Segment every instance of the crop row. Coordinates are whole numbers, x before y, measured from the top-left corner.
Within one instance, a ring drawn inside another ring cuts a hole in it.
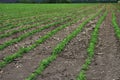
[[[73,16],[71,17],[73,18],[69,18],[65,19],[64,20],[59,22],[58,20],[58,22],[54,22],[50,24],[44,26],[35,30],[33,30],[30,32],[28,32],[22,35],[17,38],[7,41],[0,45],[0,50],[2,50],[7,47],[15,43],[19,42],[29,36],[34,35],[34,34],[43,30],[51,27],[64,22],[69,20],[69,19],[73,20],[72,19],[79,17],[75,15]],[[83,9],[82,13],[84,11]],[[89,10],[88,12],[90,12]],[[78,15],[79,15],[79,14],[78,13]]]
[[[57,7],[56,5],[53,5],[53,6],[52,5],[49,5],[49,7],[44,5],[38,5],[38,6],[33,5],[33,7],[30,7],[34,9],[31,11],[31,10],[29,10],[30,8],[29,7],[23,8],[20,7],[16,9],[16,8],[8,8],[8,9],[3,9],[6,8],[6,6],[4,7],[3,6],[1,8],[3,8],[2,14],[4,14],[5,15],[5,17],[1,16],[1,21],[0,22],[6,22],[4,20],[7,20],[8,23],[8,19],[9,21],[16,21],[16,20],[21,20],[21,21],[24,20],[24,18],[29,18],[30,16],[33,16],[33,15],[46,15],[46,12],[47,14],[53,14],[54,13],[54,11],[58,13],[65,13],[67,11],[67,12],[69,11],[72,12],[73,11],[73,9],[77,11],[77,10],[79,10],[80,8],[83,8],[83,6],[79,6],[79,8],[77,6],[75,6],[76,8],[71,8],[71,6],[66,6],[66,8],[63,7],[63,8],[62,7],[60,8],[60,7]],[[54,7],[53,6],[56,6],[55,8],[50,9],[51,7],[50,6]],[[12,10],[9,10],[9,9],[12,9]],[[24,11],[21,11],[21,10],[24,10]],[[21,12],[18,12],[18,11],[21,11]],[[38,6],[40,6],[39,8]],[[44,6],[43,8],[42,6]],[[28,8],[27,10],[26,8]],[[13,13],[11,13],[13,11]],[[7,17],[7,15],[9,16]],[[20,9],[20,10],[17,10]],[[86,6],[87,7],[87,5]],[[30,13],[28,14],[28,13]],[[23,5],[24,6],[24,5]],[[63,6],[63,5],[62,5]],[[50,7],[50,8],[49,7]],[[35,8],[35,9],[34,8]],[[61,9],[62,8],[62,9]],[[15,12],[15,13],[14,13]],[[8,13],[9,13],[9,14]],[[23,16],[23,17],[22,17]],[[2,17],[3,17],[3,18]],[[10,23],[10,22],[9,23]]]
[[[16,33],[20,32],[33,28],[40,26],[43,24],[50,24],[52,22],[62,20],[62,19],[68,17],[66,15],[64,16],[54,17],[51,19],[52,18],[48,19],[46,18],[38,21],[42,21],[40,22],[37,21],[37,22],[32,21],[35,22],[33,24],[29,24],[24,26],[22,25],[24,27],[19,28],[21,29],[13,30],[11,31],[0,35],[0,38],[4,38],[12,35]],[[4,31],[6,28],[7,30],[10,29],[6,27],[5,29],[4,27]]]
[[[31,45],[27,47],[21,48],[15,53],[11,55],[7,56],[2,59],[4,60],[0,62],[0,68],[4,67],[6,65],[11,62],[15,59],[22,56],[24,54],[30,51],[38,46],[44,42],[49,38],[55,34],[59,31],[65,28],[66,27],[67,27],[75,23],[83,17],[87,15],[89,14],[87,14],[85,15],[84,13],[83,16],[78,17],[77,15],[77,18],[72,21],[65,24],[59,27],[58,27],[55,29],[49,32],[45,35],[41,37],[41,38],[37,40]],[[9,44],[11,44],[10,42]],[[73,17],[74,17],[74,16],[73,15]],[[31,35],[31,34],[30,33],[30,35]],[[18,37],[18,39],[19,39],[19,38]]]
[[[28,37],[28,36],[32,36],[32,35],[36,34],[36,33],[48,28],[55,26],[55,25],[63,23],[69,20],[71,18],[66,18],[68,19],[64,19],[63,21],[54,22],[39,28],[26,33],[21,35],[20,36],[16,38],[5,42],[1,45],[0,46],[0,50],[2,50],[8,46],[9,46],[15,43],[19,42],[24,39]]]
[[[99,30],[100,26],[106,17],[107,15],[107,11],[103,14],[103,16],[99,18],[101,19],[99,19],[93,32],[92,33],[89,45],[87,49],[88,56],[86,60],[85,59],[85,63],[84,63],[80,72],[78,76],[77,75],[77,80],[86,80],[86,78],[85,71],[88,70],[89,66],[91,63],[92,59],[94,55],[95,46],[96,46],[98,38]]]
[[[113,11],[112,14],[112,22],[115,32],[116,36],[120,39],[120,27],[117,22],[115,13]]]
[[[49,18],[50,15],[63,14],[63,13],[58,13],[56,12],[54,13],[49,14],[45,15],[47,14],[42,15],[38,14],[40,15],[29,17],[27,17],[20,19],[20,22],[23,23],[27,22],[31,19],[36,18],[48,16]],[[78,7],[78,9],[74,9],[74,11],[75,11],[74,13],[73,10],[68,10],[64,12],[66,14],[76,13],[75,12],[78,11],[81,9],[82,11],[83,9],[83,7],[80,7],[80,9]],[[5,24],[10,25],[13,21],[11,19],[11,22],[6,21],[9,23],[8,24],[4,22]],[[18,22],[15,18],[15,23],[17,21]]]
[[[0,62],[0,67],[2,68],[3,67],[14,60],[15,59],[22,56],[23,54],[28,52],[35,48],[36,47],[40,44],[42,43],[52,36],[59,31],[72,24],[79,20],[78,18],[76,19],[61,26],[51,31],[45,35],[41,37],[41,38],[37,40],[30,46],[23,48],[20,49],[15,53],[4,58],[2,62]],[[44,28],[44,27],[43,26],[43,28]],[[31,35],[31,34],[30,33],[30,35]],[[18,39],[19,39],[19,38],[18,37]],[[10,42],[10,44],[11,44],[11,43]]]
[[[15,21],[11,21],[13,20],[9,21],[3,22],[3,26],[2,24],[1,28],[6,27],[13,25],[17,26],[18,24],[22,23],[23,24],[27,24],[28,21],[29,23],[35,21],[36,19],[36,22],[39,18],[41,21],[44,17],[48,18],[46,17],[51,16],[51,14],[45,15],[46,14],[42,15],[36,15],[31,17],[27,17],[26,19],[26,17],[22,19],[19,19],[19,22],[16,18]],[[52,14],[55,15],[57,14]],[[31,21],[30,22],[30,20],[31,20]]]
[[[36,22],[42,21],[53,18],[54,17],[58,17],[63,16],[63,14],[63,13],[59,14],[61,13],[57,14],[58,13],[44,16],[37,16],[37,18],[31,19],[28,18],[24,20],[21,20],[24,22],[17,23],[17,25],[9,23],[8,25],[10,26],[5,26],[1,27],[0,32],[5,32],[3,31],[11,29],[21,26],[26,26],[24,25],[34,24]],[[67,12],[66,14],[65,12],[64,15],[68,16],[73,16],[71,15],[75,14],[75,12]],[[82,8],[81,12],[83,10]],[[76,12],[78,12],[77,10]],[[30,20],[31,20],[31,21],[30,22]]]
[[[9,20],[4,21],[3,23],[4,23],[3,27],[6,26],[13,25],[11,24],[16,24],[16,22],[23,23],[33,19],[41,18],[46,16],[57,15],[57,13],[53,13],[51,14],[41,14],[43,15],[38,14],[33,16],[25,17],[18,19],[14,19],[9,21]],[[1,27],[2,27],[2,26],[1,25]]]
[[[34,16],[34,15],[42,15],[44,16],[51,13],[54,13],[54,10],[50,11],[48,13],[46,9],[46,11],[44,15],[43,12],[42,12],[41,11],[39,12],[37,11],[36,13],[34,12],[26,10],[26,12],[22,12],[22,13],[20,13],[20,14],[19,13],[17,14],[12,13],[12,17],[10,13],[9,15],[8,14],[5,17],[1,18],[1,20],[11,20],[14,21],[16,18],[17,20],[24,20],[25,18],[30,18],[30,16]],[[32,13],[31,15],[30,13]],[[23,18],[22,16],[24,16]],[[29,12],[31,12],[29,13]],[[7,16],[8,15],[8,17]],[[57,9],[56,9],[57,10]],[[17,11],[17,10],[16,11]],[[64,10],[63,10],[64,11]],[[67,11],[68,11],[68,10]],[[47,13],[46,12],[47,12]],[[28,13],[29,13],[29,14]],[[19,15],[18,14],[19,14]],[[27,14],[27,15],[26,15]],[[10,15],[10,16],[9,16]],[[12,20],[13,19],[13,20]],[[3,22],[3,21],[2,22]]]
[[[48,12],[47,14],[45,13],[45,14],[35,14],[36,16],[32,16],[32,17],[24,17],[17,20],[17,19],[14,19],[14,21],[10,19],[10,22],[8,20],[6,21],[7,23],[3,22],[2,23],[5,23],[5,24],[10,25],[12,22],[16,22],[17,21],[17,22],[20,22],[23,23],[28,21],[25,21],[27,19],[28,20],[32,19],[32,18],[39,17],[40,15],[41,17],[43,16],[43,17],[49,15],[63,14],[63,13],[70,14],[70,13],[73,13],[73,9],[74,9],[74,14],[76,11],[79,11],[81,9],[82,10],[84,7],[83,6],[78,8],[75,8],[76,9],[72,8],[64,11],[63,9],[62,12],[57,12],[56,11],[49,14]],[[94,8],[94,7],[99,7],[99,5],[98,6],[91,6],[91,8]],[[85,7],[88,8],[88,6]],[[5,17],[6,18],[6,17]],[[7,24],[8,23],[8,24]]]
[[[12,35],[13,34],[26,30],[33,28],[37,26],[40,26],[42,24],[49,23],[50,25],[50,23],[58,20],[63,19],[67,17],[74,15],[73,14],[77,16],[82,12],[87,11],[88,11],[88,9],[91,9],[89,8],[84,10],[81,10],[81,11],[74,13],[72,13],[66,16],[66,14],[62,15],[63,16],[60,15],[57,17],[54,16],[53,19],[49,19],[45,20],[47,19],[44,20],[44,18],[41,22],[37,23],[32,24],[34,25],[29,25],[22,28],[21,26],[21,28],[17,30],[13,30],[10,32],[4,33],[6,34],[2,34],[1,33],[0,38],[4,38]],[[6,29],[7,29],[7,28],[6,27]]]
[[[35,21],[38,19],[42,20],[41,18],[47,17],[46,18],[50,18],[52,16],[53,17],[53,16],[56,16],[61,14],[62,15],[63,13],[59,13],[59,14],[58,13],[52,13],[52,14],[44,14],[44,15],[41,15],[39,14],[39,15],[36,15],[31,17],[25,17],[25,18],[19,19],[19,21],[16,20],[15,22],[11,21],[10,22],[7,21],[7,23],[5,21],[4,24],[6,24],[5,26],[1,26],[1,27],[6,27],[11,25],[14,25],[17,24],[16,26],[18,26],[19,23],[22,23],[22,24],[27,24],[28,21],[28,24]],[[67,14],[71,12],[67,11],[65,14]],[[16,21],[19,22],[19,23],[16,23]],[[71,13],[72,13],[72,12]],[[30,21],[31,20],[31,21]]]
[[[22,13],[18,12],[15,14],[15,13],[12,13],[12,14],[6,14],[6,13],[5,14],[7,15],[5,17],[1,18],[1,22],[5,22],[5,20],[9,21],[9,20],[15,21],[15,20],[24,20],[25,18],[30,18],[31,16],[34,16],[34,15],[43,15],[44,16],[48,14],[51,12],[47,13],[47,14],[45,13],[44,15],[43,12],[40,11],[40,12],[37,11],[36,13],[32,11],[29,10],[25,10],[25,12],[24,11],[21,12]],[[17,9],[14,9],[14,11],[18,11]],[[7,11],[6,12],[9,12],[9,10]],[[5,12],[5,11],[4,11]],[[51,11],[52,12],[52,11]],[[7,16],[8,15],[8,16]]]
[[[28,76],[29,77],[24,80],[35,80],[37,76],[41,74],[48,65],[57,58],[57,57],[64,49],[67,44],[75,37],[80,33],[86,24],[97,16],[101,13],[101,10],[99,11],[95,14],[90,17],[82,23],[81,23],[79,27],[70,34],[59,43],[53,50],[51,56],[50,56],[46,58],[41,61],[38,67],[32,74]]]
[[[79,11],[79,13],[77,12],[77,13],[72,13],[66,16],[66,14],[63,15],[63,14],[58,16],[53,16],[53,18],[50,18],[48,19],[48,18],[41,19],[39,21],[41,21],[41,22],[38,23],[38,21],[35,23],[35,21],[33,21],[34,22],[34,24],[29,25],[22,28],[22,27],[19,29],[18,30],[12,30],[11,32],[7,32],[8,33],[2,34],[0,35],[0,38],[4,38],[5,37],[11,36],[13,34],[17,33],[17,32],[20,32],[25,30],[27,30],[37,26],[40,26],[41,24],[46,24],[47,23],[47,24],[58,20],[63,19],[70,16],[72,16],[73,14],[77,16],[78,14],[80,14],[80,12],[86,11],[84,10]],[[8,27],[4,28],[4,30],[8,30],[9,28]],[[90,9],[88,8],[87,10]],[[19,26],[17,25],[17,26]],[[42,21],[41,20],[42,20]],[[22,25],[21,25],[22,26]],[[13,26],[12,26],[13,27]],[[3,30],[2,30],[3,31]]]
[[[40,21],[42,22],[43,21],[49,19],[49,20],[54,17],[53,15],[49,15],[47,16],[43,16],[45,17],[39,16],[38,16],[37,20],[36,18],[32,19],[29,19],[29,18],[26,20],[25,21],[23,20],[25,22],[21,23],[16,24],[18,25],[13,24],[9,24],[9,26],[2,27],[0,30],[0,32],[4,32],[6,30],[12,29],[18,27],[27,25],[32,24],[34,24]],[[59,14],[59,16],[60,16],[60,15]],[[49,17],[51,18],[48,18]],[[31,20],[31,21],[30,22],[30,20]]]

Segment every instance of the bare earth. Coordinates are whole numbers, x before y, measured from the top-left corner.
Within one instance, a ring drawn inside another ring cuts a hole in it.
[[[120,42],[116,39],[113,27],[111,23],[112,23],[111,20],[112,18],[110,17],[112,17],[110,13],[109,13],[107,17],[106,18],[106,19],[101,26],[99,32],[99,40],[97,46],[96,45],[95,55],[91,65],[90,64],[90,68],[87,72],[87,80],[120,80],[120,53],[119,55],[120,49]]]
[[[66,46],[64,50],[58,55],[57,59],[50,64],[43,72],[41,75],[37,76],[37,80],[76,80],[76,78],[80,71],[87,57],[87,50],[91,36],[91,34],[95,27],[98,20],[102,15],[102,14],[90,21],[76,37],[69,42]],[[86,72],[86,74],[87,80],[120,80],[120,40],[118,40],[115,34],[114,29],[112,23],[112,14],[110,13],[109,12],[105,20],[101,25],[101,26],[99,30],[99,36],[95,50],[95,55],[89,68]],[[74,24],[65,28],[57,33],[49,39],[48,39],[33,50],[25,54],[21,57],[16,59],[12,62],[4,67],[5,68],[0,69],[0,80],[23,80],[31,74],[38,66],[40,61],[46,58],[51,55],[52,52],[56,45],[77,28],[84,21],[89,17],[87,15],[86,17],[82,19]],[[30,45],[34,43],[35,41],[49,32],[60,26],[59,24],[48,29],[42,30],[44,31],[39,32],[32,36],[30,36],[23,40],[10,46],[9,46],[2,51],[0,51],[0,62],[6,56],[13,54],[17,51],[22,47],[25,47]],[[36,29],[37,28],[32,28],[25,32],[20,32],[9,37],[1,39],[0,44],[8,40],[10,40],[32,30]],[[120,13],[116,13],[117,17],[118,24],[120,27]],[[62,25],[65,23],[61,24]]]

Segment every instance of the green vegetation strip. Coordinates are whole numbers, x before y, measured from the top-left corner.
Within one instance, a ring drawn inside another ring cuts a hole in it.
[[[51,27],[56,25],[67,21],[67,20],[77,18],[75,17],[79,18],[79,17],[75,15],[70,18],[65,19],[59,22],[54,22],[45,26],[44,26],[41,28],[34,30],[33,30],[30,32],[28,32],[22,35],[17,38],[7,41],[0,45],[0,50],[2,50],[7,47],[15,43],[19,42],[24,39],[37,33],[38,32],[39,32],[43,30]],[[86,15],[82,16],[81,17],[81,18],[85,16]],[[83,9],[82,13],[84,11]],[[80,10],[80,12],[81,12],[81,11]]]
[[[39,32],[45,29],[49,28],[53,26],[57,26],[55,25],[60,24],[68,20],[69,18],[65,19],[63,21],[55,22],[52,23],[37,29],[33,30],[30,32],[28,32],[22,35],[17,38],[7,41],[1,45],[0,46],[0,50],[2,50],[7,47],[22,40],[29,36],[31,36],[37,33],[38,32]]]
[[[47,13],[40,15],[40,14],[28,17],[24,17],[24,18],[17,20],[16,18],[13,22],[10,18],[10,21],[7,21],[3,23],[6,25],[0,26],[1,28],[4,27],[12,25],[19,24],[17,23],[16,22],[16,21],[23,24],[24,23],[25,24],[27,22],[32,22],[29,20],[34,20],[44,18],[45,17],[50,18],[51,16],[56,17],[57,17],[58,14],[60,16],[61,15],[62,17],[63,13],[53,12],[55,13],[49,14],[48,13],[46,14]],[[67,14],[73,15],[71,14],[74,14],[77,10],[78,12],[78,9],[76,10],[75,11],[75,12],[72,12],[72,10],[69,10],[64,13],[64,14],[68,15]],[[85,10],[83,8],[79,8],[81,9]],[[16,26],[17,26],[18,25],[16,25]]]
[[[26,26],[24,25],[25,27],[22,27],[23,28],[17,29],[17,30],[13,30],[11,32],[7,32],[8,33],[2,34],[0,35],[0,38],[5,38],[5,37],[8,37],[11,36],[12,34],[15,34],[15,33],[21,32],[25,30],[27,30],[41,25],[46,23],[46,24],[50,24],[50,22],[58,21],[58,20],[64,19],[73,15],[73,14],[75,15],[75,14],[77,14],[76,16],[78,16],[78,13],[72,13],[68,15],[67,14],[65,14],[64,15],[63,14],[61,15],[60,13],[58,16],[53,16],[51,18],[48,18],[48,16],[42,19],[39,20],[37,20],[37,22],[35,23],[35,20],[31,21],[34,22],[34,24],[31,24],[31,25],[26,25]],[[87,10],[81,10],[81,11],[79,11],[79,14],[80,12],[83,12]],[[41,22],[38,23],[38,21],[41,21]],[[7,27],[3,29],[7,29]],[[23,26],[22,24],[21,26]],[[28,22],[31,23],[31,22]],[[51,19],[51,18],[53,18]],[[88,9],[87,9],[88,10]],[[42,20],[42,21],[41,20]],[[18,26],[18,25],[17,25]],[[20,26],[20,25],[19,25]],[[9,29],[9,28],[8,28]]]
[[[8,26],[2,27],[1,26],[0,32],[4,32],[5,30],[9,30],[17,27],[24,26],[31,24],[33,24],[40,21],[42,22],[43,21],[46,19],[47,21],[48,17],[48,16],[47,16],[40,18],[40,16],[36,19],[31,19],[31,22],[30,19],[28,19],[25,21],[21,23],[16,24],[18,25],[12,24]],[[53,18],[51,17],[55,17],[53,16],[49,16],[49,17]]]
[[[11,25],[18,26],[19,26],[19,24],[19,23],[23,24],[31,23],[32,22],[38,19],[39,19],[43,20],[40,18],[44,18],[47,17],[47,18],[51,16],[51,14],[45,15],[46,14],[42,15],[38,15],[32,16],[26,18],[26,17],[19,20],[15,19],[14,21],[10,20],[12,21],[8,21],[4,22],[4,25],[2,26],[0,26],[0,28],[7,27]],[[55,15],[57,14],[52,14]],[[20,22],[18,23],[16,22]],[[30,22],[30,20],[31,20],[31,21]]]
[[[60,17],[61,16],[62,17],[62,16],[72,16],[73,14],[76,14],[75,12],[67,12],[67,13],[64,13],[64,15],[63,15],[63,13],[57,14],[57,13],[56,14],[54,13],[54,14],[52,13],[53,15],[50,14],[50,15],[42,16],[42,15],[41,16],[40,15],[36,17],[30,21],[29,21],[30,19],[29,18],[28,19],[22,20],[23,21],[15,25],[15,24],[11,24],[12,23],[8,24],[8,26],[3,26],[3,27],[1,27],[0,32],[4,32],[5,30],[13,29],[13,28],[19,27],[19,26],[26,26],[26,25],[33,24],[34,25],[35,22],[38,22],[41,21],[42,22],[42,21],[45,21],[45,18],[47,21],[48,19],[52,21],[51,18],[53,18],[53,17]],[[18,31],[13,31],[13,32],[10,32],[10,34],[9,33],[6,33],[6,34],[0,35],[0,38],[7,37],[8,35],[12,35],[12,33],[15,33],[18,32]],[[82,9],[80,12],[82,12],[85,11],[85,9]],[[89,8],[88,9],[86,8],[88,10]],[[41,18],[41,17],[43,17]],[[38,18],[36,19],[36,18]],[[22,29],[23,30],[23,29]],[[20,31],[19,31],[20,32]]]
[[[59,53],[64,50],[65,46],[75,37],[81,32],[83,28],[89,21],[93,19],[101,13],[99,11],[98,13],[89,18],[85,21],[83,23],[82,22],[80,26],[65,38],[55,47],[52,53],[52,55],[47,58],[42,60],[39,65],[37,69],[27,78],[24,80],[35,80],[38,75],[40,75],[49,64],[56,59]]]
[[[15,53],[11,55],[7,56],[2,59],[4,60],[0,62],[0,68],[2,68],[11,62],[15,59],[19,57],[20,57],[24,56],[22,55],[30,51],[35,48],[41,44],[54,35],[59,31],[65,28],[66,27],[67,27],[79,20],[80,19],[77,19],[73,20],[73,21],[63,25],[49,32],[45,35],[43,36],[39,39],[35,41],[35,43],[27,47],[21,48]]]
[[[58,4],[61,6],[59,6],[55,4],[40,4],[42,5],[36,4],[16,4],[12,5],[8,4],[0,4],[1,11],[0,14],[1,15],[0,19],[0,23],[2,22],[6,22],[3,20],[11,20],[9,21],[13,20],[12,21],[16,19],[20,19],[23,18],[24,20],[24,17],[30,17],[36,15],[41,15],[55,13],[53,12],[64,13],[70,11],[74,12],[73,11],[73,10],[78,9],[78,10],[84,7],[91,7],[96,6],[98,5],[84,4],[75,4],[71,5],[67,4]]]
[[[120,27],[117,23],[116,17],[114,11],[112,14],[112,22],[115,32],[116,36],[120,39]]]
[[[100,19],[99,19],[93,32],[92,33],[90,43],[88,49],[87,48],[88,55],[87,59],[85,61],[85,63],[84,63],[80,72],[76,79],[77,80],[86,80],[86,78],[85,71],[88,70],[89,66],[91,63],[92,57],[93,59],[95,47],[97,43],[99,31],[100,26],[106,17],[107,16],[107,12],[106,11]]]
[[[14,27],[17,27],[23,25],[31,23],[36,20],[36,17],[38,19],[38,18],[40,19],[45,17],[50,18],[50,16],[53,16],[54,15],[55,18],[55,15],[61,15],[62,17],[63,13],[57,13],[57,12],[53,12],[53,13],[49,14],[48,13],[47,14],[46,13],[41,15],[39,14],[39,15],[38,14],[37,15],[35,14],[35,16],[32,16],[32,17],[26,17],[19,20],[15,19],[14,22],[10,19],[10,21],[7,21],[7,23],[3,22],[4,24],[6,24],[6,26],[0,26],[1,27],[1,30],[0,31],[3,31],[4,30],[4,31],[8,29],[6,27],[8,27],[9,26],[9,29],[15,28]],[[72,12],[72,10],[67,10],[64,14],[69,14],[71,15],[77,11],[78,11],[78,9],[77,10],[75,10],[75,12]],[[17,20],[19,23],[16,23]],[[79,8],[84,10],[83,8]],[[14,23],[16,23],[16,25]],[[30,20],[32,20],[30,21]],[[7,23],[9,23],[7,24]],[[6,18],[6,17],[5,17]],[[13,25],[14,25],[14,26]]]
[[[13,23],[9,22],[8,24],[6,23],[4,23],[8,25],[0,27],[0,29],[1,27],[0,32],[4,32],[6,30],[12,29],[20,26],[24,26],[29,24],[33,24],[40,21],[42,22],[43,21],[46,19],[46,20],[49,19],[49,20],[54,17],[63,16],[63,14],[59,14],[55,13],[52,15],[53,14],[49,14],[45,16],[40,15],[29,18],[21,20],[22,21],[17,21],[20,23],[15,22]],[[72,12],[71,15],[73,14]],[[65,15],[65,14],[64,13],[64,15]]]

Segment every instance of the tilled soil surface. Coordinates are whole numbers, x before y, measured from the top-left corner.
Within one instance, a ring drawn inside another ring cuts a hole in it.
[[[6,42],[7,41],[17,38],[22,35],[25,35],[23,34],[33,31],[31,30],[36,30],[36,28],[33,28],[26,30],[10,35],[12,36],[5,37],[0,39],[0,44],[2,44]],[[40,28],[44,26],[42,25],[38,26],[36,26]],[[6,32],[2,34],[8,33]],[[16,29],[17,30],[20,28]],[[8,30],[11,31],[13,30]],[[24,27],[26,27],[25,25]],[[30,25],[29,24],[29,26],[30,26]]]
[[[1,72],[2,72],[0,77],[1,79],[2,80],[23,80],[28,76],[36,69],[39,64],[39,62],[45,58],[46,58],[51,55],[51,53],[54,47],[61,41],[69,34],[79,26],[79,25],[82,21],[82,20],[80,21],[75,24],[71,26],[69,26],[59,32],[49,39],[39,46],[33,50],[26,54],[21,58],[16,59],[15,61],[11,63],[1,70]],[[85,19],[84,17],[83,21]],[[39,34],[38,35],[39,37]]]
[[[120,80],[120,40],[116,37],[114,29],[112,23],[112,14],[109,9],[112,6],[105,6],[105,9],[103,9],[103,13],[101,11],[101,14],[84,26],[83,30],[73,39],[68,43],[62,52],[58,55],[56,60],[55,60],[47,66],[47,68],[43,71],[41,75],[37,76],[36,80],[76,80],[76,78],[80,72],[85,61],[88,56],[87,51],[88,45],[89,47],[89,42],[91,38],[91,34],[92,32],[95,28],[96,24],[100,18],[106,10],[109,12],[105,20],[101,25],[99,31],[98,39],[95,50],[95,54],[89,67],[85,74],[87,79],[85,80]],[[51,55],[51,54],[53,50],[56,46],[58,44],[66,37],[77,28],[78,28],[80,24],[90,17],[91,15],[89,14],[90,15],[86,16],[82,19],[74,24],[63,29],[59,31],[54,35],[29,52],[22,55],[24,56],[21,57],[16,59],[2,68],[0,68],[0,80],[24,80],[32,73],[37,69],[40,62],[44,59]],[[0,62],[3,61],[3,58],[16,52],[22,47],[26,47],[32,45],[37,40],[48,33],[49,32],[64,24],[70,22],[68,21],[72,21],[71,17],[70,20],[66,21],[61,24],[58,24],[35,34],[26,38],[23,40],[7,47],[4,50],[0,51]],[[26,30],[2,39],[0,39],[0,44],[2,44],[6,41],[13,40],[11,39],[16,38],[25,33],[38,29],[38,27],[40,27],[44,26],[44,24],[40,26],[37,26],[28,30]],[[117,22],[120,27],[120,13],[116,12]],[[10,30],[6,30],[5,32],[8,32],[12,30],[19,29],[20,27],[18,28],[14,28]],[[82,16],[80,13],[79,17]],[[87,14],[85,11],[84,14]],[[0,33],[0,34],[4,34],[2,33]]]
[[[3,51],[0,51],[1,54],[0,54],[0,60],[2,60],[6,56],[10,55],[11,54],[15,53],[16,51],[18,51],[21,47],[26,47],[29,46],[34,43],[36,40],[38,40],[40,37],[44,36],[46,34],[52,30],[60,26],[63,24],[65,24],[65,23],[61,23],[61,24],[50,27],[53,27],[48,28],[36,33],[37,34],[32,35],[22,40],[23,40],[7,47]],[[21,33],[18,33],[19,34],[13,35],[15,37],[16,36],[18,38],[19,36],[18,35],[21,35]],[[24,33],[31,32],[29,30],[26,32]],[[43,26],[42,27],[43,27]],[[23,34],[23,33],[22,33]],[[9,39],[8,40],[9,40]]]
[[[90,66],[90,67],[86,74],[87,74],[87,80],[120,80],[120,53],[119,55],[120,49],[120,43],[116,38],[113,26],[112,25],[111,18],[112,20],[112,15],[109,13],[105,20],[101,26],[99,32],[99,40],[95,50],[95,55],[91,65]]]
[[[120,28],[120,12],[118,13],[116,13],[117,18],[117,22]]]
[[[85,26],[83,31],[71,41],[70,42],[66,47],[64,50],[65,51],[62,51],[55,61],[52,62],[45,70],[42,74],[42,75],[37,78],[37,80],[75,80],[76,76],[77,76],[83,64],[87,54],[86,49],[88,45],[91,33],[93,30],[98,19],[98,16],[96,19],[87,24],[87,26]]]
[[[45,23],[38,26],[36,26],[32,28],[19,32],[16,33],[8,37],[7,37],[0,39],[0,44],[2,44],[7,41],[18,38],[19,36],[24,35],[24,34],[32,31],[43,27],[52,23],[54,22],[47,22],[49,23]],[[58,25],[56,25],[49,28],[55,28],[60,25],[64,24],[64,23],[67,21],[63,22]],[[32,23],[31,25],[29,24],[30,25],[25,25],[21,27],[24,28],[25,27],[32,26]],[[13,30],[19,30],[19,29],[21,26],[18,27],[14,29],[13,27]],[[6,32],[5,30],[5,34],[6,33],[9,31],[9,32],[12,31],[11,29],[9,30]],[[49,30],[52,30],[50,29],[46,28]],[[67,20],[70,21],[70,19]],[[58,22],[57,20],[56,22]],[[35,22],[34,24],[36,24]],[[55,20],[54,21],[55,23]],[[59,19],[59,21],[60,21],[60,20]],[[38,22],[37,21],[37,23],[38,23]],[[3,34],[4,34],[4,33],[3,32]]]

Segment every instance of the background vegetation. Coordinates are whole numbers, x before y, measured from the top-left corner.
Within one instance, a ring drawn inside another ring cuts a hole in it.
[[[96,3],[99,2],[103,3],[108,2],[106,3],[110,2],[113,3],[111,2],[116,2],[120,1],[120,0],[0,0],[0,2],[11,2],[24,3],[94,3],[92,2]]]

